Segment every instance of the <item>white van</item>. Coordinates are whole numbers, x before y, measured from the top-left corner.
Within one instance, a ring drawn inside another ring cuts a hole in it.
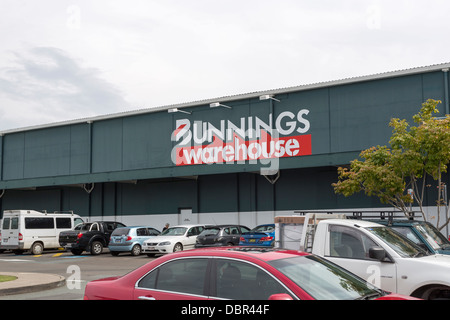
[[[7,250],[12,250],[17,255],[29,249],[32,254],[37,255],[42,253],[44,249],[56,249],[60,247],[59,242],[59,233],[62,231],[71,230],[77,225],[83,222],[82,218],[72,212],[68,213],[54,213],[40,212],[33,210],[8,210],[4,211],[0,237],[0,252]]]

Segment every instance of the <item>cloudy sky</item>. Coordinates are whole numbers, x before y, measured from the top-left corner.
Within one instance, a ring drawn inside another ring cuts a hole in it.
[[[301,85],[450,62],[450,1],[446,0],[313,0],[68,0],[0,0],[0,131],[146,108],[150,108],[225,96]]]

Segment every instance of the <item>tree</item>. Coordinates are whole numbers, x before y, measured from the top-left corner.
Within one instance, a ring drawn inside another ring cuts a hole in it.
[[[442,101],[430,99],[423,103],[419,113],[413,117],[417,126],[410,126],[406,120],[392,119],[389,124],[394,130],[389,142],[390,148],[383,146],[372,147],[361,152],[360,156],[361,160],[356,159],[351,162],[349,168],[342,167],[338,168],[338,182],[332,184],[336,193],[341,194],[347,197],[364,190],[367,196],[377,196],[382,203],[389,204],[408,215],[411,206],[415,204],[419,207],[425,221],[427,220],[424,210],[424,200],[426,188],[433,186],[426,183],[432,178],[438,190],[436,203],[437,209],[437,226],[441,231],[449,222],[449,204],[446,200],[446,186],[442,181],[442,175],[447,172],[448,165],[450,161],[450,114],[443,118],[432,116],[440,111],[436,108]],[[442,208],[445,210],[445,221],[440,221]]]

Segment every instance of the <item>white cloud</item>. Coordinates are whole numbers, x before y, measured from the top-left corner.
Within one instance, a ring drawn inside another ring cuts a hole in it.
[[[450,2],[442,0],[400,0],[396,1],[376,0],[317,0],[244,0],[128,0],[39,0],[2,0],[0,14],[0,30],[10,30],[2,33],[0,47],[0,79],[5,84],[0,90],[0,116],[10,113],[10,121],[5,125],[0,117],[0,127],[25,122],[26,114],[33,114],[29,122],[68,120],[76,117],[171,104],[249,92],[331,80],[447,62],[450,45],[445,39],[450,27],[447,22]],[[23,114],[16,116],[5,105],[12,105]],[[62,111],[47,114],[49,109]],[[72,107],[78,105],[76,114]],[[40,52],[30,48],[41,48]]]
[[[0,119],[2,129],[40,124],[47,122],[54,122],[116,112],[121,111],[127,105],[119,90],[102,78],[98,70],[84,67],[77,61],[73,59],[62,50],[49,47],[36,47],[22,53],[15,53],[15,63],[7,68],[0,69],[0,104],[2,112]]]

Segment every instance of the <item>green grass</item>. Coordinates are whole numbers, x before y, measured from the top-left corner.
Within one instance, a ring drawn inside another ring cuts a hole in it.
[[[10,276],[0,275],[0,283],[3,282],[15,280],[18,278],[14,276]]]

